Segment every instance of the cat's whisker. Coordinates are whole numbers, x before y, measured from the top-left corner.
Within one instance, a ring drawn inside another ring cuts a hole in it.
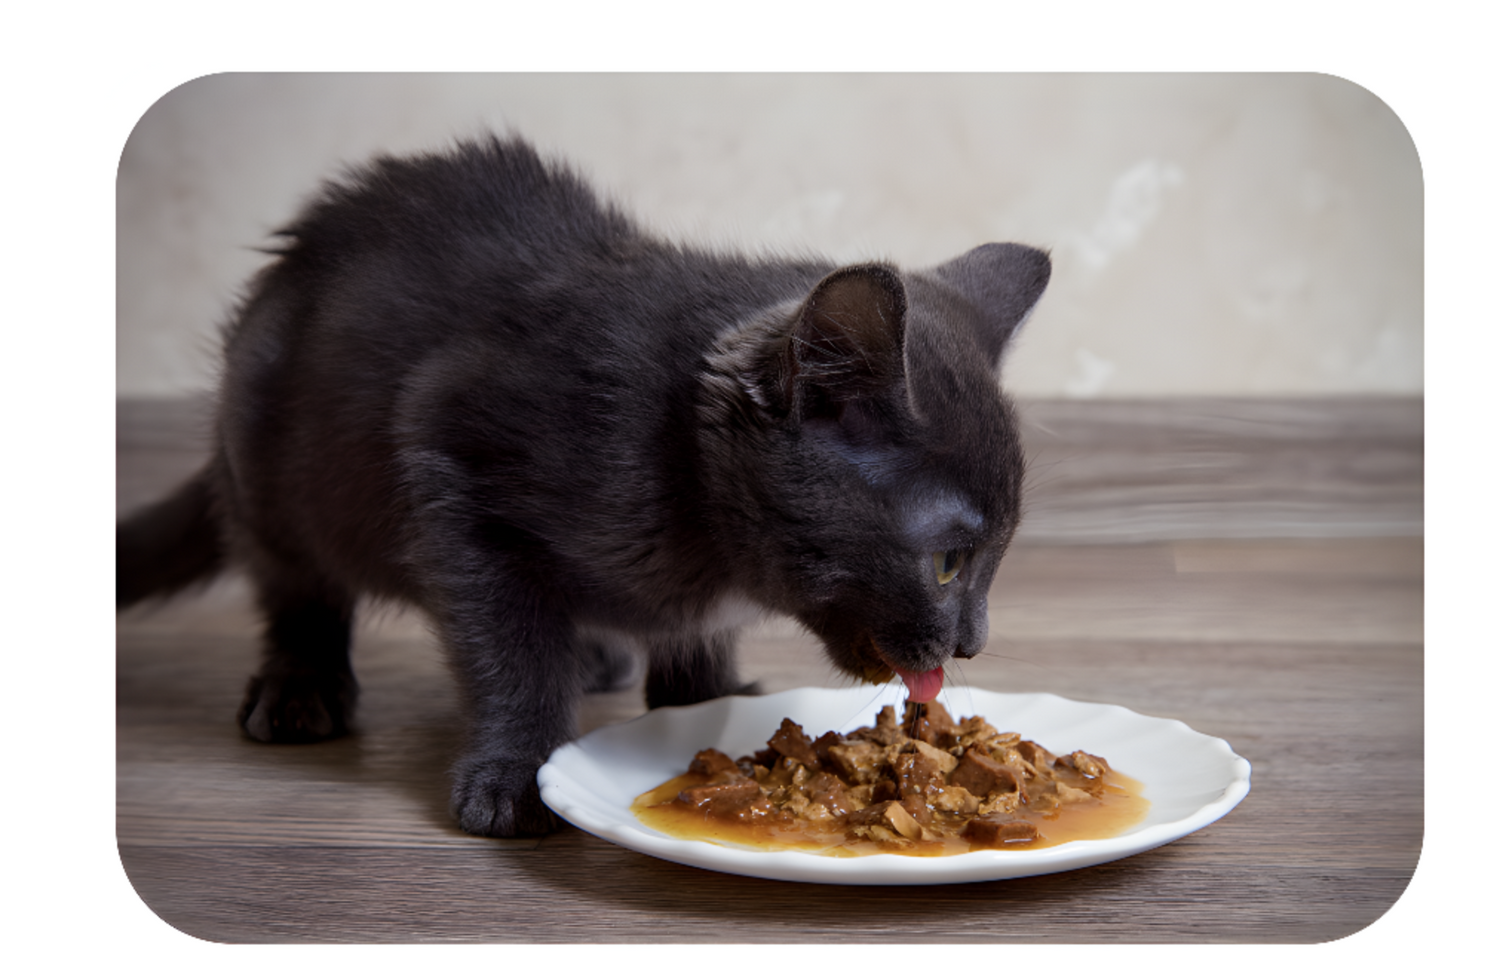
[[[844,731],[864,718],[869,716],[872,708],[885,697],[892,681],[886,681],[876,685],[872,685],[874,689],[871,696],[861,709],[852,713],[841,725],[837,726],[839,731]]]
[[[992,651],[987,648],[976,655],[980,658],[1002,660],[1041,669],[1043,665],[1038,662]]]
[[[1027,418],[1023,424],[1036,429],[1055,438],[1060,438],[1059,433],[1032,418]]]
[[[968,711],[955,713],[950,710],[950,714],[955,714],[955,718],[964,714],[972,715],[977,714],[974,707],[971,688],[964,674],[962,665],[956,661],[950,661],[949,665],[945,666],[945,685],[944,690],[948,695],[951,704],[952,696],[952,689],[946,680],[949,667],[958,674],[959,682],[956,686],[968,693]]]
[[[830,663],[828,667],[828,674],[833,686],[845,688],[867,686],[873,689],[870,697],[861,708],[851,713],[836,730],[843,731],[868,716],[872,707],[886,696],[892,684],[899,682],[892,679],[874,684],[834,669]]]
[[[1059,479],[1059,475],[1053,473],[1060,465],[1083,457],[1080,455],[1052,459],[1039,467],[1028,461],[1025,475],[1022,482],[1022,489],[1023,495],[1029,495],[1035,491],[1049,485]],[[1043,469],[1043,473],[1039,474],[1034,471],[1038,468]]]

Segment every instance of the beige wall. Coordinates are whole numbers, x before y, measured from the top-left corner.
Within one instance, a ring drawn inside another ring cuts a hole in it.
[[[1219,394],[1419,393],[1422,389],[1422,180],[1416,152],[1402,124],[1377,97],[1350,82],[1319,75],[721,75],[218,75],[190,82],[165,95],[142,119],[122,154],[118,191],[118,394],[178,394],[213,384],[217,327],[243,279],[265,259],[254,250],[326,174],[375,152],[431,148],[485,126],[513,129],[570,158],[652,227],[706,243],[820,251],[842,260],[878,257],[915,265],[936,262],[987,240],[1021,240],[1053,249],[1054,283],[1007,368],[1006,381],[1017,394],[1078,397]]]

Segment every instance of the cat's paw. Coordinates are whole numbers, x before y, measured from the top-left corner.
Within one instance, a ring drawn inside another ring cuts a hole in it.
[[[536,780],[537,764],[522,760],[503,758],[471,758],[462,759],[456,766],[450,811],[466,833],[495,838],[547,834],[558,827],[557,819],[542,801]]]
[[[353,677],[346,673],[286,672],[268,669],[251,680],[238,717],[241,728],[251,737],[263,742],[300,743],[320,741],[347,734],[357,695],[357,685]]]

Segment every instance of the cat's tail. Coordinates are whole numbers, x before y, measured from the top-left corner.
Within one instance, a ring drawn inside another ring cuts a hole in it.
[[[226,554],[215,505],[213,486],[213,465],[206,467],[166,499],[144,508],[116,525],[117,610],[153,596],[165,597],[193,583],[215,575],[224,567]]]

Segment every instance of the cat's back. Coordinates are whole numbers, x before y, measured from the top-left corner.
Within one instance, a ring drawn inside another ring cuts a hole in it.
[[[544,159],[523,139],[494,137],[460,142],[450,150],[407,157],[380,157],[325,184],[294,220],[277,231],[276,260],[263,270],[226,334],[223,400],[232,420],[253,403],[257,423],[311,416],[307,406],[383,416],[405,380],[447,349],[464,346],[513,363],[541,358],[564,362],[603,348],[620,318],[600,315],[611,306],[624,310],[635,296],[657,295],[661,290],[638,288],[642,279],[662,278],[670,250],[653,241],[566,165]]]
[[[493,138],[414,158],[381,158],[329,185],[281,232],[285,245],[262,275],[228,335],[219,413],[221,441],[246,515],[264,506],[264,525],[358,568],[395,566],[413,488],[424,484],[411,461],[439,456],[484,461],[510,520],[550,539],[578,535],[590,524],[664,523],[665,511],[692,493],[675,483],[690,466],[697,377],[716,337],[754,312],[797,296],[827,271],[820,263],[759,260],[684,248],[645,233],[567,166],[545,160],[523,141]],[[569,487],[570,509],[541,504],[540,488]],[[375,583],[381,592],[405,592],[398,584]]]
[[[558,256],[618,249],[639,237],[633,225],[620,211],[599,198],[580,176],[561,163],[545,160],[523,139],[494,137],[457,143],[450,151],[405,157],[382,156],[328,184],[295,220],[277,233],[292,243],[284,254],[302,264],[338,266],[358,256],[401,255],[409,262],[427,265],[443,281],[461,276],[479,262],[487,269],[552,261]]]
[[[342,364],[366,363],[365,374],[408,368],[435,347],[462,338],[527,355],[589,360],[624,353],[632,371],[701,354],[724,327],[750,312],[795,295],[827,271],[824,263],[752,259],[677,245],[645,231],[565,163],[544,158],[524,139],[494,137],[461,142],[446,152],[377,159],[327,184],[293,221],[279,231],[278,260],[263,274],[250,304],[230,333],[230,370],[235,370],[233,347],[276,347],[279,372],[323,369],[332,350]],[[242,336],[276,333],[275,345],[242,342]]]

